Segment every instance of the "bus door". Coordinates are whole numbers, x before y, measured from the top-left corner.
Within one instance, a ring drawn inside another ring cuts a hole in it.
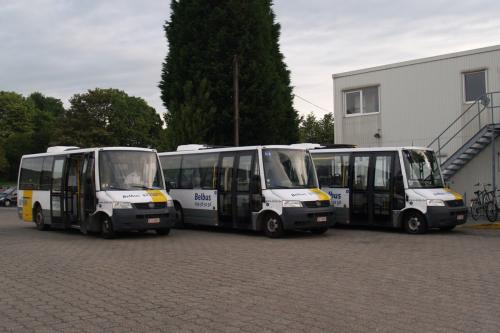
[[[225,152],[220,154],[219,159],[219,171],[217,179],[218,197],[217,204],[218,202],[218,216],[219,224],[225,226],[233,226],[233,208],[234,204],[233,200],[234,168],[236,153],[234,152]]]
[[[350,198],[350,217],[351,223],[361,225],[367,225],[371,224],[380,225],[391,225],[394,180],[393,173],[396,153],[392,152],[379,152],[377,153],[355,153],[352,157],[352,173],[351,184],[352,194]]]
[[[65,226],[65,216],[64,211],[65,184],[64,177],[66,161],[66,156],[55,156],[52,169],[52,176],[50,196],[51,226],[56,228],[58,227],[60,228]]]
[[[351,193],[350,198],[350,223],[360,225],[367,225],[371,223],[372,200],[368,199],[374,195],[369,185],[370,177],[370,153],[354,153],[351,157],[351,163],[352,170],[350,173],[352,176],[350,182]]]
[[[95,180],[95,173],[94,152],[84,154],[83,163],[81,169],[81,182],[79,198],[80,203],[79,206],[79,211],[80,223],[82,226],[87,225],[83,222],[87,220],[90,214],[91,214],[95,211],[96,207]]]
[[[236,170],[235,185],[234,187],[235,205],[233,210],[235,218],[234,225],[243,228],[249,228],[251,225],[251,214],[252,208],[251,199],[252,189],[251,191],[252,176],[254,172],[255,165],[254,161],[256,157],[255,151],[245,151],[237,153]]]
[[[64,203],[65,212],[70,223],[74,224],[78,223],[79,218],[79,214],[81,187],[81,171],[82,167],[83,155],[72,155],[67,158],[65,176],[63,182],[65,185],[64,191],[65,205]]]

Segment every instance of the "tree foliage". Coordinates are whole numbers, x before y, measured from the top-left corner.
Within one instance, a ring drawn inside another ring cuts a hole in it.
[[[325,144],[326,145],[330,144],[334,144],[334,121],[332,113],[328,113],[324,115],[322,119],[318,119],[311,113],[304,118],[302,116],[299,130],[300,142],[315,143]]]
[[[141,98],[129,96],[124,92],[116,89],[94,89],[82,94],[75,94],[70,101],[70,107],[67,111],[60,100],[37,92],[33,93],[27,98],[17,93],[0,91],[0,179],[15,180],[20,159],[25,154],[45,152],[49,145],[73,145],[83,147],[116,146],[133,146],[162,148],[166,140],[161,117]]]
[[[292,105],[292,90],[290,86],[290,74],[284,62],[279,47],[280,26],[276,23],[270,0],[243,1],[239,0],[226,1],[214,0],[187,0],[171,2],[172,15],[165,26],[166,35],[169,45],[169,52],[163,65],[160,87],[162,99],[168,112],[165,118],[168,132],[167,137],[171,147],[181,144],[197,142],[221,145],[230,145],[234,143],[233,127],[233,56],[238,55],[240,74],[239,78],[240,92],[240,141],[241,145],[297,142],[298,136],[298,116]]]
[[[70,107],[63,116],[61,129],[55,139],[58,144],[72,145],[84,147],[109,146],[122,146],[155,147],[160,144],[161,133],[163,123],[160,116],[156,113],[155,109],[151,107],[141,98],[130,96],[121,90],[97,88],[82,94],[75,94],[70,100]]]

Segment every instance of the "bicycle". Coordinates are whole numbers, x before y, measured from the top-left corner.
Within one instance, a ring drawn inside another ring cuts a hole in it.
[[[495,222],[497,219],[498,209],[494,194],[494,191],[486,189],[492,185],[490,184],[482,184],[484,188],[473,192],[477,196],[471,200],[470,210],[471,216],[474,220],[478,220],[480,216],[484,216],[485,215],[489,222]],[[481,184],[478,183],[473,186],[478,188]]]

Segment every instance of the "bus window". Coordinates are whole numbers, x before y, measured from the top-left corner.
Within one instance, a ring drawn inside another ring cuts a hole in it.
[[[401,164],[399,159],[397,159],[395,164],[394,175],[394,191],[393,196],[394,200],[393,205],[393,209],[395,209],[399,210],[404,208],[406,199],[405,196],[404,180],[403,179]]]
[[[215,175],[217,166],[218,154],[194,154],[192,155],[184,155],[182,159],[179,188],[184,189],[215,189]]]
[[[250,183],[252,162],[252,157],[251,153],[247,153],[251,155],[241,155],[239,159],[238,167],[237,172],[237,191],[242,192],[248,192]]]
[[[375,165],[374,185],[375,189],[389,190],[390,183],[391,171],[392,156],[376,156]]]
[[[218,154],[199,154],[199,167],[200,187],[203,189],[215,189],[216,185],[216,174],[217,170]]]
[[[321,187],[346,188],[348,187],[349,171],[349,155],[339,155],[329,156],[325,154],[324,156],[319,155],[319,156],[313,158],[315,163],[319,183]]]
[[[61,192],[62,190],[62,179],[63,173],[64,159],[62,158],[57,158],[59,159],[55,159],[53,168],[52,177],[52,191],[55,192]]]
[[[20,182],[20,186],[19,184],[21,190],[37,190],[39,189],[41,170],[42,172],[43,157],[36,157],[34,158],[29,158],[23,159],[21,169]]]
[[[332,164],[332,187],[339,187],[344,188],[348,187],[349,171],[349,155],[338,155],[334,157]]]
[[[40,180],[40,190],[50,190],[51,184],[52,167],[53,161],[53,156],[48,156],[44,158],[43,163]]]
[[[181,162],[182,156],[178,155],[179,156],[164,156],[160,158],[163,170],[165,181],[167,185],[168,185],[170,189],[174,189],[178,188],[178,184],[181,167]]]
[[[367,189],[368,176],[369,164],[369,156],[354,156],[354,171],[353,188],[357,190],[363,190]]]

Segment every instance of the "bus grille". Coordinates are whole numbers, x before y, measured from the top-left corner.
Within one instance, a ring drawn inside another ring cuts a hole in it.
[[[321,200],[317,201],[307,201],[303,202],[304,206],[308,208],[312,208],[329,207],[330,205],[330,201],[328,200]]]
[[[460,200],[451,200],[445,201],[445,204],[449,207],[460,207],[464,206],[464,204],[463,200],[459,199]]]
[[[167,207],[167,203],[165,202],[152,202],[148,203],[135,203],[133,204],[136,209],[146,210],[149,209],[162,209]]]

